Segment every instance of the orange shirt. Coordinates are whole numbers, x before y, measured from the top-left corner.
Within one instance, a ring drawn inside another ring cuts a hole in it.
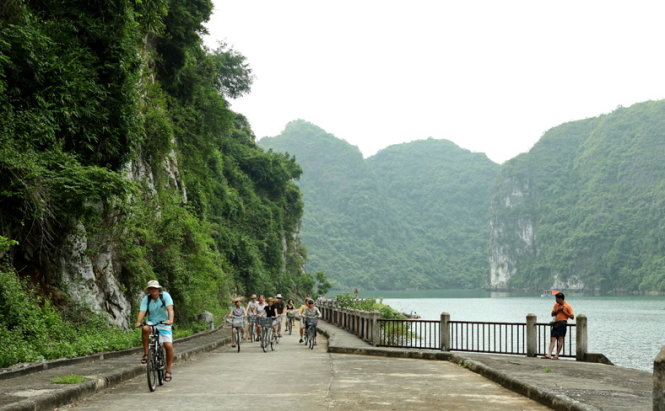
[[[557,313],[555,317],[555,321],[567,321],[570,317],[574,315],[574,313],[572,307],[565,301],[564,300],[563,305],[564,310],[562,311],[557,312]],[[552,311],[558,311],[560,307],[559,303],[555,303],[553,307]],[[564,311],[568,313],[570,315],[567,315]]]

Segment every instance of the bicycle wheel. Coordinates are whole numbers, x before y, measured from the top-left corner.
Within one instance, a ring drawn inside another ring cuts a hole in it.
[[[268,343],[267,336],[267,330],[264,328],[261,333],[261,337],[260,341],[261,347],[264,352],[267,352]]]
[[[310,326],[308,332],[309,330],[309,335],[308,340],[309,348],[312,349],[314,348],[315,339],[316,327],[314,326]]]
[[[158,384],[163,385],[164,383],[165,371],[166,355],[164,346],[160,344],[159,346],[157,360],[157,366]]]
[[[241,332],[239,327],[237,327],[236,330],[236,335],[237,351],[240,352],[240,348],[241,338],[242,340]]]
[[[155,391],[157,386],[158,374],[158,367],[157,363],[156,354],[154,347],[150,347],[148,355],[147,368],[146,366],[147,372],[147,377],[148,385],[150,392]]]
[[[287,322],[287,330],[290,336],[291,335],[292,335],[293,320],[289,318]]]
[[[270,347],[273,352],[275,349],[275,348],[277,337],[275,333],[272,329],[269,329],[269,337]]]

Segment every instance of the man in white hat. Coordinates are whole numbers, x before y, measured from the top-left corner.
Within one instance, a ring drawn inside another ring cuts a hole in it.
[[[174,319],[173,302],[172,298],[168,292],[163,291],[162,287],[157,280],[152,280],[148,282],[146,289],[147,294],[142,300],[136,322],[135,327],[140,327],[146,314],[149,318],[148,324],[156,324],[162,322],[156,328],[158,329],[160,341],[164,346],[166,353],[166,367],[164,380],[169,383],[172,379],[172,374],[171,369],[173,364],[174,352],[173,345],[172,326]],[[144,352],[141,363],[147,363],[148,343],[149,343],[150,327],[146,325],[142,329],[142,335]]]

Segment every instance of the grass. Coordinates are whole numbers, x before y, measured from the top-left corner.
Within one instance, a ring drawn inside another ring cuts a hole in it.
[[[88,379],[78,375],[74,374],[70,374],[70,375],[52,378],[50,381],[53,383],[60,384],[77,384],[88,380]]]
[[[544,373],[548,373],[552,372],[552,368],[547,367],[547,368],[544,369]]]
[[[470,368],[472,364],[463,360],[461,360],[457,362],[457,366],[458,365],[465,368]]]

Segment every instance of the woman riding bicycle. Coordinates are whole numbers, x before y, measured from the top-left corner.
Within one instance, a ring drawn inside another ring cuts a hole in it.
[[[302,311],[303,321],[307,329],[310,325],[310,320],[314,318],[320,318],[322,317],[321,313],[318,308],[319,307],[314,306],[314,300],[311,299],[307,301],[307,307]],[[316,329],[314,332],[314,345],[316,345]]]
[[[295,317],[295,310],[296,312],[295,304],[293,299],[289,299],[285,307],[285,311],[287,319],[287,327],[289,327],[289,322],[291,328],[293,325],[293,321]]]
[[[304,321],[303,312],[307,307],[307,303],[311,298],[312,297],[308,296],[304,298],[304,303],[298,308],[296,317],[300,322],[299,326],[299,330],[300,338],[299,343],[303,343],[304,334],[305,326]]]
[[[242,297],[237,297],[232,300],[233,306],[231,311],[228,316],[231,318],[232,322],[236,324],[240,323],[244,323],[244,319],[246,311],[242,304]],[[236,332],[232,332],[232,347],[236,347],[237,342],[236,339]],[[244,335],[244,326],[241,326],[240,329],[241,335]]]
[[[259,295],[259,300],[256,306],[255,307],[255,313],[258,319],[259,318],[265,317],[265,309],[267,305],[265,298],[263,295]],[[258,320],[256,325],[257,333],[257,340],[259,339],[258,338],[261,334],[261,326],[259,321]]]
[[[248,316],[249,323],[245,337],[246,341],[250,339],[250,328],[253,328],[253,335],[258,336],[258,327],[255,320],[257,315],[257,309],[258,303],[256,294],[252,294],[250,298],[250,302],[248,303],[246,308],[246,312]]]

